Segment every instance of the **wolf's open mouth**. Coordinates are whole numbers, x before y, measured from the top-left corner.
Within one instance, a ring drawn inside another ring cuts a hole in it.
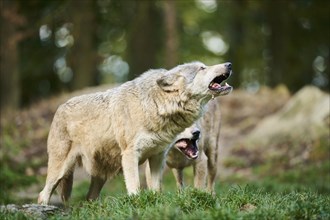
[[[222,94],[225,91],[228,93],[232,90],[232,86],[231,86],[226,82],[225,81],[229,78],[230,74],[226,75],[222,74],[223,75],[218,76],[213,79],[209,85],[209,89],[216,92],[221,94],[221,95],[224,95],[226,93]]]
[[[177,141],[174,146],[178,149],[189,159],[197,159],[199,151],[197,145],[197,139],[181,139]]]
[[[222,75],[218,76],[212,80],[213,81],[209,84],[209,88],[212,90],[218,90],[224,82],[228,77],[225,76],[225,75]]]

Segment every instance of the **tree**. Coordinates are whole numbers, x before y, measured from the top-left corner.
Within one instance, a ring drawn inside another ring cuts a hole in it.
[[[178,41],[178,35],[177,18],[177,14],[176,5],[175,1],[167,0],[163,2],[164,18],[164,23],[166,36],[165,49],[165,65],[167,68],[171,68],[176,65],[177,65],[178,61],[178,54],[179,56],[178,46],[179,42]]]
[[[156,63],[157,52],[159,51],[159,37],[158,32],[160,27],[159,23],[158,11],[156,7],[155,2],[151,1],[133,1],[135,2],[130,2],[131,6],[135,7],[136,13],[132,19],[134,19],[128,29],[129,30],[128,37],[127,59],[130,66],[130,72],[128,78],[128,80],[132,79],[149,69],[155,67]]]
[[[289,29],[290,22],[288,14],[287,6],[287,2],[282,1],[278,1],[271,4],[264,4],[266,13],[265,14],[270,33],[267,45],[269,49],[270,59],[268,63],[271,71],[268,76],[268,84],[271,86],[275,86],[282,82],[283,82],[283,75],[288,73],[285,71],[287,70],[288,50],[289,49],[287,44],[288,40],[287,38],[292,30]],[[282,13],[278,13],[279,10]]]
[[[75,0],[71,0],[68,10],[70,11],[69,14],[73,25],[72,29],[74,40],[74,44],[70,52],[69,59],[73,72],[72,89],[74,90],[83,88],[88,86],[95,85],[97,76],[97,50],[96,39],[97,25],[95,16],[96,6],[94,5],[95,1],[85,0],[81,0],[78,4]]]
[[[14,109],[18,107],[20,103],[20,92],[19,69],[19,54],[18,45],[21,40],[25,37],[25,33],[18,29],[26,23],[25,18],[19,12],[19,6],[17,2],[9,0],[1,0],[1,29],[0,33],[1,39],[1,65],[1,110]]]
[[[244,62],[245,57],[244,44],[244,35],[247,31],[244,25],[245,20],[243,15],[247,8],[246,2],[241,0],[231,2],[231,4],[227,6],[230,11],[227,15],[228,16],[227,25],[224,25],[224,29],[228,31],[227,36],[228,42],[230,46],[228,51],[226,55],[226,60],[233,63],[233,69],[234,73],[231,79],[232,84],[237,87],[241,86],[242,80],[241,81]],[[221,17],[221,19],[226,19],[222,17],[223,12],[220,10],[217,10]],[[224,32],[222,28],[221,32]]]

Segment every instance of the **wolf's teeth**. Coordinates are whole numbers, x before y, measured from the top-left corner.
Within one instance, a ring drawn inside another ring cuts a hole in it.
[[[229,86],[229,85],[226,81],[225,86]]]

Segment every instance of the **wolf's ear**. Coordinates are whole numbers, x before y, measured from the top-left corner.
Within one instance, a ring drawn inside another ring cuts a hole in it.
[[[175,74],[166,74],[159,79],[157,79],[157,84],[166,92],[174,92],[179,90],[180,89],[180,85],[182,80],[180,79],[183,78]]]

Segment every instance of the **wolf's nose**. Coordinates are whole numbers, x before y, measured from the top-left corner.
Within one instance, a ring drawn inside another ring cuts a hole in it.
[[[200,132],[201,131],[197,130],[192,133],[193,137],[193,138],[198,139],[200,135]]]
[[[225,62],[225,66],[229,72],[232,70],[232,63],[231,62],[227,62],[226,64]]]

